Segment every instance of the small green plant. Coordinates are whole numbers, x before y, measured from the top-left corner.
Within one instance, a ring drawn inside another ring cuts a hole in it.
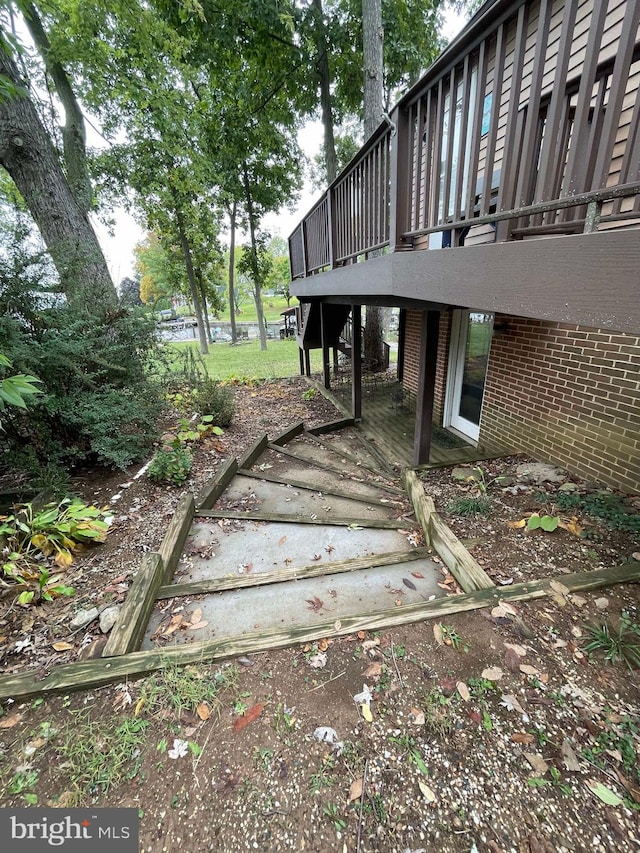
[[[37,395],[42,393],[41,389],[35,387],[35,383],[40,383],[41,380],[31,375],[17,374],[0,380],[0,412],[3,412],[7,406],[13,406],[23,409],[27,408],[27,398]],[[0,353],[0,372],[7,368],[11,367],[11,362],[4,354]],[[2,423],[0,419],[0,430],[2,430]]]
[[[219,427],[228,427],[232,423],[235,412],[235,404],[232,390],[216,381],[208,378],[199,381],[196,387],[194,395],[194,404],[201,413],[212,418],[212,423]]]
[[[329,801],[323,808],[323,814],[334,827],[337,833],[343,831],[346,825],[345,820],[341,817],[338,805],[336,803]]]
[[[455,720],[451,706],[451,699],[447,697],[437,688],[433,688],[424,695],[421,705],[425,716],[425,727],[436,735],[442,737],[449,735],[455,730]]]
[[[12,515],[0,516],[0,546],[6,552],[0,567],[5,578],[24,587],[17,602],[23,605],[42,600],[50,601],[59,596],[69,596],[74,594],[73,588],[61,582],[63,575],[51,573],[51,563],[61,569],[67,568],[73,560],[74,553],[87,543],[104,541],[109,528],[104,511],[84,504],[79,500],[65,499],[59,503],[49,503],[39,508],[30,502],[17,507]]]
[[[468,653],[470,646],[464,642],[462,638],[452,626],[440,624],[440,628],[444,645],[451,646],[456,649]]]
[[[68,768],[67,772],[71,781],[81,797],[109,791],[120,783],[137,775],[140,762],[140,748],[144,740],[148,722],[138,718],[128,718],[115,727],[111,721],[91,721],[86,712],[74,713],[74,719],[63,739],[59,751]]]
[[[275,713],[274,727],[278,734],[287,734],[291,732],[295,729],[296,719],[293,715],[293,709],[288,709],[281,703],[279,703],[276,708]]]
[[[557,788],[566,796],[571,796],[573,792],[571,786],[563,781],[560,771],[557,768],[552,766],[549,769],[550,778],[548,779],[541,777],[528,777],[527,782],[530,787],[542,787],[550,785]]]
[[[195,443],[201,441],[207,434],[212,433],[219,436],[224,434],[222,429],[214,424],[214,417],[211,415],[203,415],[197,423],[194,423],[193,419],[182,418],[179,422],[180,427],[176,437],[179,444]]]
[[[268,748],[262,748],[256,747],[254,750],[253,757],[254,765],[257,769],[261,769],[265,772],[269,771],[273,760],[274,754],[273,750]]]
[[[460,496],[451,501],[447,506],[447,511],[452,514],[462,516],[489,515],[491,510],[490,502],[487,496],[483,494],[478,496],[468,495]]]
[[[588,653],[597,652],[604,652],[606,661],[611,663],[624,662],[630,671],[640,667],[640,625],[632,622],[627,612],[623,610],[617,629],[612,626],[610,622],[605,621],[597,625],[587,626],[588,641],[584,647]]]
[[[611,491],[602,490],[595,492],[581,495],[574,492],[565,492],[559,491],[554,498],[557,507],[562,510],[576,510],[602,520],[612,529],[633,533],[640,533],[640,513],[625,504],[623,498]]]
[[[188,449],[178,446],[159,450],[149,466],[148,473],[149,478],[155,482],[166,482],[176,486],[182,485],[189,475],[192,465],[192,456]]]
[[[221,706],[220,694],[225,690],[236,688],[238,673],[237,667],[230,666],[217,670],[202,670],[195,666],[180,667],[173,664],[168,664],[144,682],[136,710],[141,714],[144,710],[149,714],[161,713],[167,710],[173,711],[178,716],[184,711],[195,712],[204,702],[210,709],[220,710]]]
[[[527,519],[527,529],[532,530],[542,530],[546,532],[553,532],[558,528],[560,521],[558,516],[541,515],[534,513]]]
[[[329,755],[324,758],[320,768],[317,773],[310,774],[309,779],[309,788],[312,794],[318,794],[322,789],[333,786],[333,779],[329,773],[335,768],[335,761],[333,757]]]
[[[318,391],[314,388],[308,388],[302,395],[302,399],[306,401],[310,401],[314,399]]]

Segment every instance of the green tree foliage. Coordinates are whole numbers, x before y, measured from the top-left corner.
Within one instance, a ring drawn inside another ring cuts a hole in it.
[[[120,304],[129,308],[134,308],[142,305],[142,301],[140,297],[140,282],[138,278],[124,277],[120,282],[118,288],[120,300]]]

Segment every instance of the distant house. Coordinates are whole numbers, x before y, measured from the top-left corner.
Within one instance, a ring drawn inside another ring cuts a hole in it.
[[[488,451],[520,451],[557,463],[578,474],[627,491],[640,491],[640,0],[489,0],[393,111],[294,231],[289,241],[293,293],[301,302],[298,335],[303,369],[308,348],[333,346],[349,313],[356,337],[363,305],[380,304],[400,307],[399,379],[417,394],[414,463],[428,461],[432,419]],[[354,384],[360,385],[360,364],[352,358]],[[361,415],[361,397],[354,393],[354,417]]]

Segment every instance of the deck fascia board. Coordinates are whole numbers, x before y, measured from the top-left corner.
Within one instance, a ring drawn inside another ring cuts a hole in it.
[[[584,326],[640,334],[640,301],[638,295],[640,260],[640,236],[638,228],[629,228],[596,233],[437,250],[401,251],[293,281],[291,292],[300,299],[315,298],[394,304],[450,305],[482,311],[502,313],[554,322],[573,323]]]

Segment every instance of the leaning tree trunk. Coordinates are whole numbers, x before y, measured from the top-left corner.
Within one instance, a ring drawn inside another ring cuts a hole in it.
[[[324,157],[328,184],[332,184],[337,175],[338,164],[335,143],[331,88],[331,76],[328,57],[328,44],[322,4],[322,0],[312,0],[315,14],[314,26],[315,38],[318,55],[316,66],[320,91],[321,110],[324,133]]]
[[[187,236],[181,209],[180,210],[179,203],[174,194],[176,220],[180,244],[187,274],[188,281],[199,333],[200,349],[202,355],[208,354],[209,350],[207,337],[198,289],[197,281],[194,268],[191,250]]]
[[[40,231],[45,244],[59,273],[63,289],[71,306],[81,311],[94,314],[101,308],[117,305],[117,295],[101,248],[87,216],[78,203],[69,186],[52,143],[26,91],[15,63],[5,50],[0,49],[0,75],[4,75],[19,91],[16,96],[0,98],[0,162],[15,183]]]
[[[250,231],[250,248],[253,277],[254,303],[255,303],[260,339],[260,347],[262,351],[267,351],[267,340],[261,291],[262,285],[257,242],[256,225],[253,202],[246,166],[243,171],[243,175],[248,218]]]
[[[235,301],[235,251],[236,229],[237,203],[234,200],[232,207],[229,211],[230,228],[229,262],[228,271],[229,293],[229,307],[232,342],[234,345],[237,341],[236,308]]]
[[[383,44],[384,34],[382,22],[381,0],[362,0],[363,59],[364,63],[363,73],[364,109],[364,132],[365,142],[373,134],[382,119],[383,105]],[[375,306],[367,306],[363,343],[365,361],[370,369],[375,372],[384,370],[384,348],[383,344],[385,316],[385,309]]]

